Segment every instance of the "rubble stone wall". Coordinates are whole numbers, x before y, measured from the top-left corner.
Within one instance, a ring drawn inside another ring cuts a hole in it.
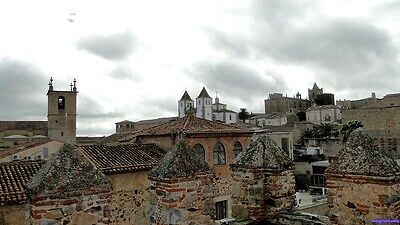
[[[278,214],[286,211],[292,208],[295,202],[295,182],[293,170],[290,170],[272,174],[261,170],[244,169],[240,169],[233,173],[234,182],[232,186],[233,202],[234,200],[232,211],[233,216],[239,221],[250,219],[255,220],[263,219],[263,218],[276,216]]]
[[[202,175],[198,175],[195,179],[189,178],[180,178],[179,180],[172,182],[151,181],[150,194],[150,200],[152,211],[150,218],[151,224],[163,225],[178,224],[188,224],[199,225],[214,224],[212,219],[215,209],[213,198],[213,185],[209,175],[204,174]]]
[[[0,209],[0,225],[24,225],[29,224],[28,219],[27,209],[27,205],[25,204],[21,204],[19,205],[15,205],[1,206]]]
[[[371,219],[390,219],[399,218],[400,210],[400,182],[395,183],[381,180],[374,180],[374,178],[362,179],[358,176],[353,176],[349,175],[341,178],[335,178],[328,175],[327,182],[328,191],[327,191],[328,201],[331,215],[333,215],[332,221],[337,224],[361,224],[365,222],[367,224],[372,224]]]
[[[54,191],[49,193],[37,195],[30,201],[29,209],[30,213],[30,220],[32,225],[54,224],[89,225],[97,224],[99,225],[110,224],[111,204],[111,190],[108,188],[89,189],[84,191],[76,191],[72,197],[60,197],[65,194],[60,190]]]
[[[107,175],[112,184],[113,189],[112,196],[111,208],[112,210],[110,218],[111,220],[111,224],[120,225],[142,224],[143,225],[150,224],[150,220],[149,220],[147,215],[150,209],[149,194],[150,181],[148,179],[148,171],[144,171],[140,172],[137,172],[118,174]]]

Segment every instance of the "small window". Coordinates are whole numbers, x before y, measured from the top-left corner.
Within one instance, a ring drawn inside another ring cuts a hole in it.
[[[38,154],[37,159],[41,159],[42,157],[43,156],[39,155]]]
[[[65,136],[64,135],[63,131],[62,133],[61,131],[61,137]]]
[[[234,150],[234,154],[235,158],[242,152],[242,146],[240,142],[236,142],[234,145],[234,149],[232,150]]]
[[[55,120],[55,123],[58,123],[58,120]]]
[[[14,155],[13,158],[14,159],[18,159],[18,155]]]
[[[228,217],[227,212],[228,211],[227,209],[228,203],[227,205],[227,200],[223,200],[225,201],[219,201],[215,203],[216,209],[216,215],[215,213],[216,218],[214,219],[219,220],[220,220],[224,219]]]
[[[213,152],[214,164],[219,165],[226,164],[226,155],[224,146],[220,143],[217,143],[214,147]]]
[[[30,156],[28,156],[27,159],[30,160],[33,158]]]
[[[229,115],[229,120],[232,120],[232,115]]]
[[[58,99],[58,109],[65,109],[65,98],[63,96],[59,96]]]
[[[196,153],[201,159],[205,160],[205,151],[204,147],[200,144],[196,144],[195,146],[194,144],[194,149]]]
[[[48,150],[48,148],[43,148],[42,154],[43,152],[43,158],[46,159],[49,157]]]

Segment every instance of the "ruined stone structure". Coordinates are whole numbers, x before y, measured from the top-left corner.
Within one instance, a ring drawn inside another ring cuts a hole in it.
[[[149,178],[151,182],[150,191],[150,203],[152,208],[152,212],[150,216],[151,224],[163,225],[178,224],[196,224],[200,225],[207,224],[213,224],[214,207],[213,196],[214,198],[213,185],[213,175],[212,171],[205,161],[200,158],[184,141],[177,143],[176,147],[171,151],[169,151],[166,155],[150,173]]]
[[[70,144],[76,144],[76,127],[77,105],[77,96],[76,79],[71,84],[71,91],[55,91],[53,87],[53,80],[51,77],[49,84],[49,89],[47,93],[48,99],[48,136],[50,140],[54,140]]]
[[[331,222],[334,224],[373,224],[372,219],[394,219],[400,217],[400,167],[393,159],[383,154],[379,148],[374,145],[374,141],[371,137],[360,130],[357,130],[350,135],[348,140],[342,148],[339,153],[336,160],[329,166],[325,173],[328,192],[327,192],[330,211]]]
[[[278,214],[288,212],[294,206],[295,200],[295,189],[294,166],[285,152],[277,146],[277,144],[266,136],[261,136],[252,142],[249,148],[238,156],[232,165],[233,175],[234,180],[232,189],[233,191],[233,201],[232,212],[237,221],[249,220],[256,221],[268,218],[275,218]]]
[[[102,225],[110,223],[111,205],[111,183],[101,171],[97,169],[72,146],[67,145],[51,160],[42,167],[26,186],[28,194],[29,204],[29,216],[30,224],[34,225],[51,224],[73,224],[88,225],[97,224]]]

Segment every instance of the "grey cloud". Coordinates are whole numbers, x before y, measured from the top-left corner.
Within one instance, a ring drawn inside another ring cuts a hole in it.
[[[77,132],[79,136],[106,136],[111,134],[115,132],[115,127],[111,126],[111,125],[108,127],[104,127],[96,125],[88,125],[86,126],[78,126]]]
[[[138,81],[142,79],[133,71],[127,66],[118,66],[112,70],[108,75],[113,78],[115,79],[122,80],[133,80]]]
[[[143,98],[143,100],[137,104],[142,105],[146,106],[145,107],[141,107],[137,109],[136,110],[138,118],[155,118],[165,116],[173,116],[177,114],[177,100],[171,97],[164,97],[160,96],[159,98],[149,97]]]
[[[231,35],[229,35],[215,29],[208,28],[203,30],[206,32],[209,39],[210,43],[215,49],[219,49],[221,51],[225,51],[227,55],[232,55],[238,57],[245,57],[249,56],[250,53],[247,44],[248,41],[243,37]]]
[[[86,51],[90,53],[109,60],[119,60],[127,58],[134,50],[136,43],[136,38],[131,32],[127,31],[125,32],[117,33],[106,36],[100,35],[92,35],[82,39],[77,43],[78,48]]]
[[[121,117],[123,114],[114,110],[106,110],[105,107],[101,106],[99,102],[86,95],[80,95],[78,98],[78,118],[82,120],[83,122],[87,121],[100,120],[110,119],[118,117]]]
[[[0,61],[0,100],[1,104],[0,109],[0,118],[4,120],[31,119],[45,119],[47,114],[46,94],[48,81],[44,73],[34,66],[26,62],[21,61],[9,58],[2,58]]]
[[[251,107],[251,110],[259,110],[258,104],[259,105],[268,93],[278,91],[285,91],[287,88],[283,77],[270,71],[263,74],[258,73],[250,68],[231,62],[224,61],[215,63],[202,62],[195,65],[189,70],[185,71],[198,82],[203,84],[209,89],[224,93],[224,98],[228,103],[232,102],[236,102],[235,105],[231,105],[229,106],[235,110],[239,110],[235,108],[246,106],[247,107]]]

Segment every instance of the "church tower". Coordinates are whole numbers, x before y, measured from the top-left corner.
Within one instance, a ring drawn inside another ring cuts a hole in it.
[[[53,80],[54,79],[50,78],[49,89],[47,93],[48,99],[48,136],[50,140],[53,140],[71,144],[76,144],[76,127],[77,105],[77,94],[76,82],[75,78],[72,85],[72,82],[70,86],[71,87],[70,91],[55,91],[53,88]]]
[[[213,120],[212,105],[212,99],[209,95],[204,87],[203,88],[199,95],[196,99],[196,117],[206,119],[211,121]]]
[[[179,118],[182,118],[187,116],[187,113],[190,108],[194,108],[194,102],[191,98],[186,90],[185,91],[182,97],[178,102],[178,114]]]

